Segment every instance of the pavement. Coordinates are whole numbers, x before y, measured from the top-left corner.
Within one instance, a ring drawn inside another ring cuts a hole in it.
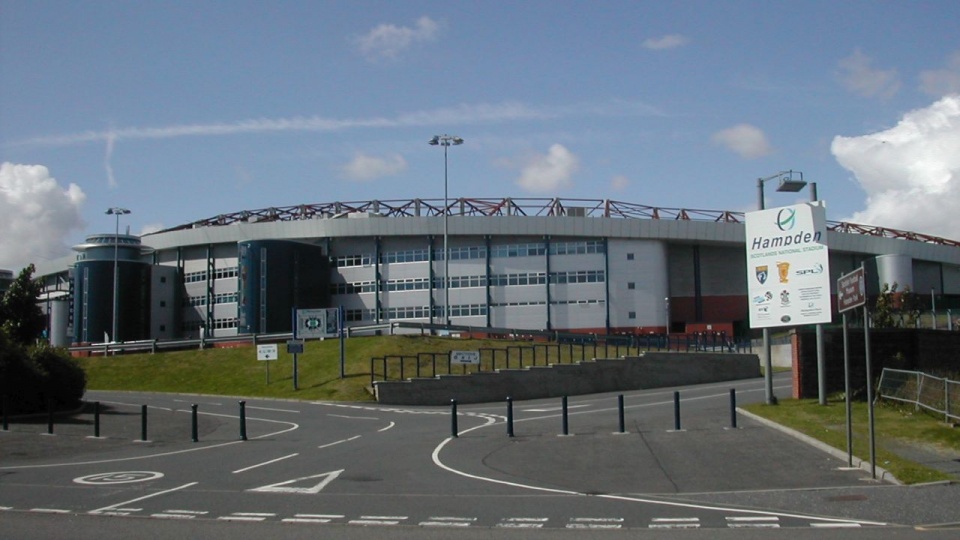
[[[90,392],[90,399],[100,399],[100,438],[95,438],[92,408],[56,416],[51,436],[46,415],[11,420],[10,431],[0,432],[0,533],[10,512],[67,512],[74,516],[111,513],[185,518],[191,509],[235,520],[321,520],[317,515],[338,516],[342,524],[369,522],[371,517],[400,516],[394,522],[434,526],[599,528],[726,528],[757,525],[795,528],[941,526],[960,523],[957,501],[960,485],[947,483],[917,488],[902,487],[883,470],[875,481],[865,468],[846,469],[846,455],[740,411],[736,429],[731,424],[727,389],[736,387],[739,404],[763,399],[763,380],[632,392],[625,395],[625,433],[619,432],[617,394],[570,397],[565,424],[560,399],[513,403],[513,437],[507,431],[505,402],[460,406],[455,438],[449,407],[384,407],[374,403],[319,403],[252,400],[259,422],[249,421],[249,442],[240,443],[239,398]],[[200,402],[196,442],[192,442],[191,404]],[[681,393],[682,426],[677,430],[675,392]],[[775,378],[781,396],[790,386],[788,375]],[[145,439],[140,407],[136,403],[149,404]],[[161,479],[124,477],[150,472],[167,474]],[[928,462],[953,467],[950,455]],[[106,481],[116,482],[116,487],[88,487]]]

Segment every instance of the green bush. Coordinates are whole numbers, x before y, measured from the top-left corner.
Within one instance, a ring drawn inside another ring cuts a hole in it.
[[[44,344],[27,349],[10,341],[0,331],[0,389],[8,414],[26,414],[46,411],[50,404],[57,410],[69,409],[78,406],[84,393],[86,385],[86,377],[79,365],[65,350],[50,347]]]

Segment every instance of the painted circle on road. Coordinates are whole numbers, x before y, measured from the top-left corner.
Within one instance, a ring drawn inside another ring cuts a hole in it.
[[[73,482],[80,484],[95,485],[107,485],[131,483],[150,481],[161,478],[165,475],[159,472],[141,471],[127,471],[123,472],[118,472],[102,473],[75,478]]]

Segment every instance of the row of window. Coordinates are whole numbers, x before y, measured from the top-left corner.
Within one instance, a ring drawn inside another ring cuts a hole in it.
[[[512,302],[496,303],[489,306],[482,304],[454,305],[450,307],[450,317],[485,316],[490,308],[499,307],[546,306],[546,301],[530,301],[528,302]],[[430,318],[430,306],[406,306],[385,309],[381,312],[384,318],[388,320],[413,319],[425,319]],[[344,312],[346,322],[352,322],[371,321],[376,319],[376,309],[348,309]],[[593,304],[597,305],[604,304],[604,300],[596,299],[589,299],[585,300],[572,300],[551,302],[552,305],[558,305],[581,304],[586,305]],[[433,313],[433,318],[443,318],[443,306],[434,306]]]
[[[543,285],[547,283],[547,274],[543,272],[528,273],[500,274],[490,276],[489,285],[494,286]],[[578,270],[580,271],[554,272],[549,274],[549,284],[590,283],[605,282],[605,272],[601,270]],[[388,280],[381,289],[390,292],[402,291],[425,290],[430,288],[430,280],[426,278],[410,278],[406,279]],[[360,282],[331,284],[331,294],[338,295],[366,293],[376,292],[376,281],[362,281]],[[450,289],[485,287],[487,282],[486,276],[453,276],[449,278]],[[432,288],[441,290],[444,286],[444,278],[435,276]]]
[[[525,243],[492,246],[490,250],[490,257],[497,258],[535,256],[542,256],[548,253],[547,244],[543,243]],[[603,241],[594,240],[592,241],[558,242],[549,244],[549,255],[584,254],[605,253],[605,245]],[[385,264],[414,262],[430,261],[430,249],[424,248],[402,251],[386,252],[381,255],[381,262]],[[487,250],[485,246],[467,246],[448,248],[450,260],[482,259],[487,257]],[[358,254],[334,257],[334,266],[339,267],[370,266],[375,258],[370,254]],[[444,260],[444,250],[435,248],[433,252],[433,260]]]
[[[214,295],[214,304],[234,303],[238,302],[238,293],[234,292],[235,293],[220,293]],[[185,299],[185,305],[193,307],[203,306],[207,305],[207,298],[204,294],[203,296],[192,296]]]
[[[218,318],[213,320],[213,329],[234,329],[238,327],[238,318],[234,317],[232,318]],[[184,321],[182,325],[182,330],[185,332],[195,332],[200,330],[204,325],[203,320],[199,321]]]
[[[234,278],[238,276],[238,267],[227,267],[223,268],[217,268],[214,272],[214,279],[221,279]],[[203,282],[207,281],[208,273],[205,269],[203,271],[184,273],[184,283],[188,283]]]

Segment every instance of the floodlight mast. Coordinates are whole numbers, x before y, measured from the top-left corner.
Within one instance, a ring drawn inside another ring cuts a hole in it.
[[[114,243],[114,265],[113,290],[112,327],[111,341],[119,343],[118,334],[118,283],[119,279],[118,262],[119,228],[119,219],[121,215],[131,214],[130,210],[118,207],[111,207],[106,210],[106,215],[114,215],[116,219]]]
[[[449,295],[449,263],[448,240],[448,215],[449,211],[448,204],[448,147],[452,145],[461,145],[464,141],[461,137],[444,134],[444,135],[434,135],[427,143],[433,146],[444,146],[444,198],[443,221],[443,242],[444,264],[444,306],[443,311],[445,324],[449,327],[450,323],[449,308],[450,304]]]

